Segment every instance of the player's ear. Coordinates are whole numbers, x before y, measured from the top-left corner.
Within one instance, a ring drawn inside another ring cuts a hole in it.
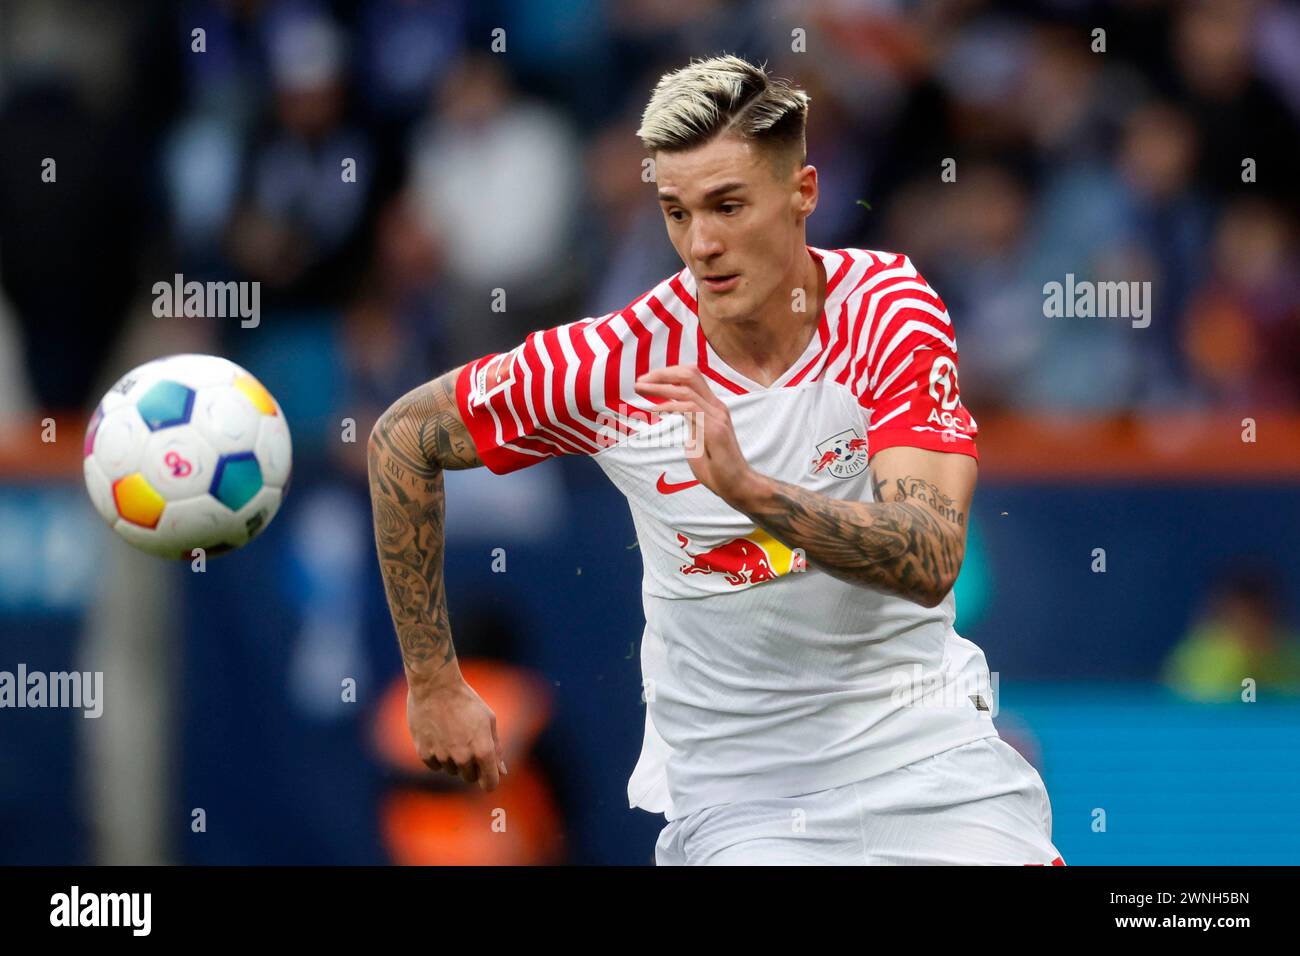
[[[815,210],[819,195],[819,187],[816,167],[806,164],[799,167],[795,174],[795,189],[793,196],[796,216],[801,219],[806,218]]]

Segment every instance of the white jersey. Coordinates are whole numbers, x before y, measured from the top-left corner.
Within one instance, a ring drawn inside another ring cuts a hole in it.
[[[635,392],[634,380],[651,368],[695,363],[730,412],[741,450],[755,471],[837,499],[872,501],[868,456],[897,444],[975,456],[976,424],[959,400],[955,338],[947,309],[905,256],[854,249],[808,249],[825,267],[828,291],[817,334],[791,369],[766,388],[729,368],[711,349],[698,322],[695,281],[685,268],[619,311],[531,334],[518,348],[467,364],[457,386],[460,410],[485,465],[501,474],[565,453],[590,454],[629,501],[644,562],[642,667],[647,709],[643,751],[629,783],[629,803],[674,819],[703,808],[752,798],[795,796],[860,781],[982,737],[994,736],[987,666],[981,649],[955,634],[953,595],[933,609],[825,574],[695,481],[687,463],[681,416],[655,416],[652,403]]]

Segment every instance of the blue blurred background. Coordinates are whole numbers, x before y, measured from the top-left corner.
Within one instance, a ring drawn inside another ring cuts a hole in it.
[[[712,2],[436,0],[199,0],[110,6],[73,0],[0,0],[0,670],[103,670],[105,714],[0,709],[0,863],[649,863],[661,818],[627,808],[625,784],[640,748],[640,563],[627,506],[590,461],[563,460],[500,479],[481,471],[448,475],[448,582],[455,641],[512,742],[511,786],[485,798],[413,768],[401,712],[399,660],[373,556],[362,447],[375,417],[406,388],[540,328],[621,307],[679,266],[642,176],[636,122],[654,80],[691,57],[734,51],[797,81],[813,96],[808,149],[824,190],[808,241],[907,252],[946,301],[959,331],[964,399],[981,423],[982,473],[958,596],[958,629],[983,647],[1000,686],[999,730],[1043,773],[1055,810],[1054,840],[1069,863],[1300,863],[1300,651],[1296,636],[1300,526],[1300,154],[1300,5],[1286,2]],[[133,552],[101,525],[80,485],[80,431],[100,394],[128,367],[183,350],[224,354],[253,371],[281,401],[294,432],[295,482],[280,515],[254,545],[195,574]],[[1152,282],[1153,322],[1044,318],[1041,288],[1066,276]],[[180,272],[187,278],[261,281],[262,322],[152,316],[150,287]],[[477,843],[465,821],[498,805],[509,809],[510,838]],[[58,189],[39,184],[42,158],[58,159]],[[58,442],[39,440],[46,416],[58,422]],[[510,291],[506,313],[490,309],[496,287]],[[956,183],[938,176],[947,157],[957,159]],[[356,160],[356,183],[341,180],[341,160]]]

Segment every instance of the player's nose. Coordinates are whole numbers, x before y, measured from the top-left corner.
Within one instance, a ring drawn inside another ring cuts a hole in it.
[[[690,241],[690,250],[693,257],[700,266],[708,266],[722,254],[724,248],[719,238],[705,225],[699,225],[692,230]]]

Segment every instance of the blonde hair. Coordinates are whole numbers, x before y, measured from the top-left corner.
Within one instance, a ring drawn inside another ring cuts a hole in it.
[[[689,149],[707,143],[720,134],[732,134],[802,161],[806,158],[805,129],[810,97],[786,80],[770,77],[765,69],[732,54],[703,59],[692,59],[689,65],[661,76],[643,113],[637,135],[648,153]]]

